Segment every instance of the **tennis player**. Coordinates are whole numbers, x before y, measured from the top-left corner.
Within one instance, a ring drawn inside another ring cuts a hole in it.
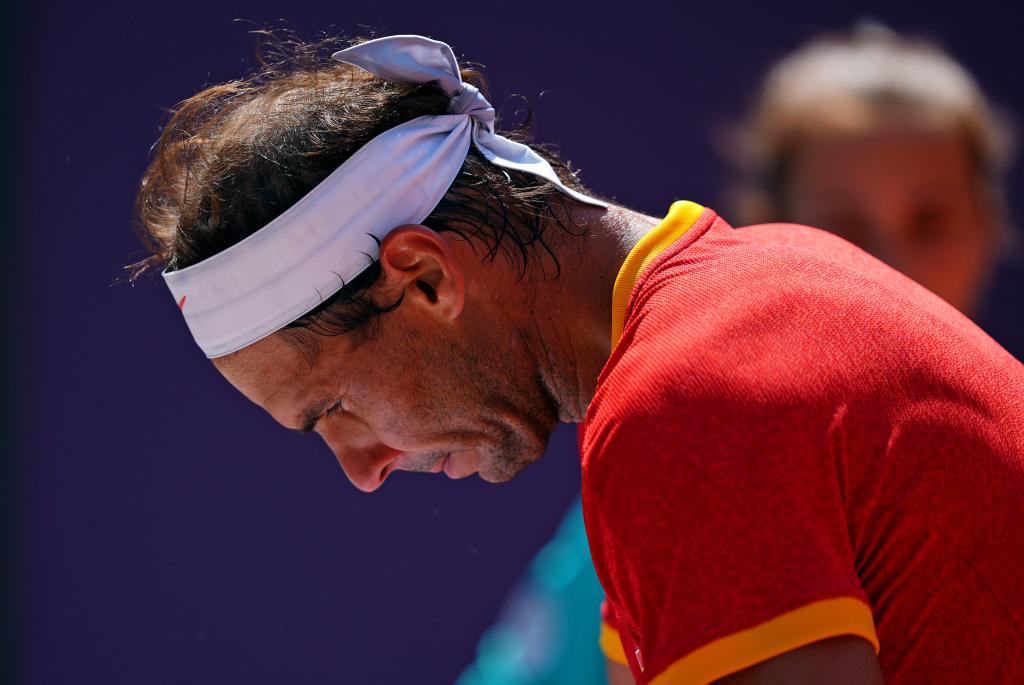
[[[1014,242],[1005,206],[1004,181],[1013,160],[1010,131],[970,73],[938,45],[918,37],[900,34],[874,22],[860,22],[850,30],[819,35],[768,68],[755,106],[726,149],[743,174],[730,196],[735,207],[728,215],[744,224],[790,221],[822,227],[857,245],[915,280],[968,315],[1018,359],[1024,359],[1018,324],[991,302],[1014,291]],[[480,638],[477,657],[462,675],[457,685],[557,685],[574,680],[565,671],[585,676],[590,663],[603,668],[605,657],[595,644],[599,620],[592,594],[601,588],[592,568],[579,501],[572,504],[554,538],[538,553],[524,581],[510,594],[503,617]],[[619,640],[606,626],[602,643],[626,667]],[[538,630],[557,632],[557,640],[536,640]],[[555,568],[545,561],[554,548],[563,562]],[[577,677],[578,682],[597,682],[597,678]]]
[[[460,70],[448,45],[417,36],[393,36],[348,47],[323,64],[312,53],[239,82],[212,87],[183,102],[165,129],[138,196],[142,234],[199,346],[231,383],[286,428],[320,434],[356,487],[371,492],[400,469],[506,481],[539,457],[557,421],[582,422],[583,500],[593,559],[606,594],[606,613],[636,683],[804,683],[1017,682],[1024,674],[1022,551],[1024,528],[1024,367],[947,303],[848,243],[821,231],[786,224],[733,229],[711,210],[691,202],[675,202],[660,219],[595,199],[558,158],[498,133],[478,74]]]

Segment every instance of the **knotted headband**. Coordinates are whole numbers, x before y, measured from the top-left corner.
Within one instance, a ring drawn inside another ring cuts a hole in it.
[[[162,274],[197,343],[209,359],[226,355],[260,340],[312,310],[362,272],[379,253],[378,241],[400,225],[421,223],[429,216],[457,177],[472,143],[491,164],[543,177],[572,199],[600,207],[606,204],[564,186],[547,162],[529,147],[494,133],[495,110],[477,88],[462,82],[454,54],[447,44],[416,35],[399,35],[377,39],[339,51],[332,56],[391,81],[416,84],[436,82],[451,99],[449,114],[419,117],[386,131],[367,143],[300,200],[261,229],[231,247],[192,266]]]

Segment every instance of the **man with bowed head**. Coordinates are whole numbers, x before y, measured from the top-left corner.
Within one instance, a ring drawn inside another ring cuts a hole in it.
[[[965,313],[1018,359],[1024,359],[1024,329],[1020,327],[1021,259],[1005,203],[1005,177],[1013,161],[1012,132],[973,76],[940,46],[919,37],[900,34],[874,22],[860,22],[849,30],[818,35],[767,68],[752,108],[725,148],[742,173],[731,193],[729,217],[743,224],[793,222],[821,227],[844,238],[902,272]],[[605,657],[593,639],[602,629],[601,647],[625,668],[626,661],[616,636],[593,610],[601,588],[592,568],[580,503],[574,502],[552,541],[538,554],[523,583],[510,595],[501,619],[480,638],[477,657],[460,678],[458,685],[555,685],[565,682],[595,682],[599,676],[579,677],[580,672],[605,669]],[[533,636],[545,629],[556,631],[557,639],[539,641]],[[542,560],[556,552],[562,561],[555,570]],[[563,580],[572,568],[571,583]]]
[[[392,36],[350,46],[327,63],[312,48],[241,81],[204,90],[181,104],[163,132],[137,198],[141,232],[198,344],[228,381],[286,428],[319,433],[356,487],[371,492],[395,471],[438,472],[504,482],[538,458],[558,421],[582,423],[583,506],[593,557],[631,674],[637,683],[759,682],[1014,682],[1024,676],[1021,507],[1024,503],[1024,367],[948,304],[839,238],[805,227],[770,225],[735,230],[708,208],[677,201],[660,220],[593,198],[558,157],[497,133],[479,74],[460,70],[448,45],[418,36]]]

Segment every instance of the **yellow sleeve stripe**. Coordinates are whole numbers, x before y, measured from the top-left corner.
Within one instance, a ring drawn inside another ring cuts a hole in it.
[[[709,683],[792,650],[827,638],[845,635],[857,635],[871,642],[877,654],[879,645],[870,608],[858,599],[845,597],[815,602],[784,614],[752,628],[714,641],[679,659],[651,681],[651,685],[692,685]]]
[[[650,263],[671,244],[688,231],[704,211],[704,207],[690,201],[678,201],[673,203],[666,217],[650,231],[632,248],[617,275],[613,290],[612,311],[611,347],[614,349],[622,333],[626,311],[632,290],[639,277]]]
[[[612,661],[622,665],[628,666],[627,659],[618,632],[606,623],[602,622],[601,627],[599,642],[601,648],[607,658]]]

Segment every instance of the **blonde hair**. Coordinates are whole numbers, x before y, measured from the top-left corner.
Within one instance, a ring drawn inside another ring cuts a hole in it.
[[[970,73],[939,46],[921,38],[903,36],[875,23],[861,23],[848,33],[818,37],[772,66],[764,79],[755,105],[731,141],[729,153],[741,171],[741,180],[729,198],[739,223],[755,223],[786,219],[786,183],[795,145],[809,132],[824,130],[860,131],[895,125],[960,131],[968,146],[980,184],[998,217],[1005,218],[1003,187],[1005,174],[1013,160],[1013,133],[1004,118],[993,108]]]

